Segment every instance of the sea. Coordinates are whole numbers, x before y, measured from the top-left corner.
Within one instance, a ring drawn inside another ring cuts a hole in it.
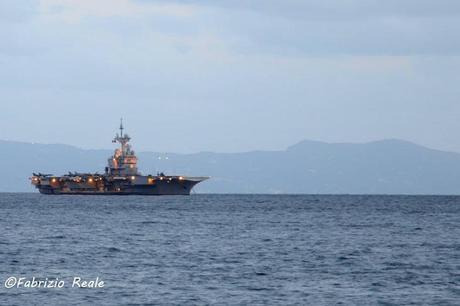
[[[460,196],[307,195],[207,195],[146,197],[140,196],[49,196],[31,193],[15,194],[2,193],[0,199],[0,305],[460,305]]]

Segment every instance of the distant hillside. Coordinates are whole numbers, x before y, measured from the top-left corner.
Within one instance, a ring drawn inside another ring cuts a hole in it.
[[[203,193],[301,193],[416,194],[460,194],[460,154],[433,150],[400,140],[386,140],[362,144],[340,143],[336,144],[308,141],[303,141],[283,151],[261,151],[227,154],[206,152],[193,154],[171,154],[147,152],[139,153],[139,165],[142,172],[151,174],[161,170],[168,174],[201,175],[211,176],[213,178],[201,184],[194,190]],[[47,145],[0,141],[0,165],[2,172],[0,179],[0,191],[5,192],[33,191],[28,180],[32,172],[63,174],[69,171],[96,171],[103,172],[107,158],[112,154],[112,150],[84,150],[65,145]]]

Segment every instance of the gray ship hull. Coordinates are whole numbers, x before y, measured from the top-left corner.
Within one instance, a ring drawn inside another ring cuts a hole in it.
[[[52,195],[146,195],[150,196],[169,195],[190,195],[192,188],[197,184],[207,178],[180,179],[174,178],[159,178],[152,180],[152,184],[133,184],[129,182],[113,182],[106,184],[103,189],[99,188],[95,185],[80,183],[62,183],[62,179],[60,184],[53,183],[47,184],[40,184],[36,186],[41,194]]]

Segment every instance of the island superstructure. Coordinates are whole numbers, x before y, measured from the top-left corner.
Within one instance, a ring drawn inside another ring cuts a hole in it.
[[[131,139],[128,134],[124,133],[123,121],[120,122],[120,134],[116,134],[112,142],[121,144],[120,146],[108,160],[108,164],[103,174],[93,173],[85,173],[69,172],[69,174],[61,176],[55,176],[50,174],[34,173],[31,179],[32,184],[43,194],[94,195],[189,195],[193,187],[209,177],[169,176],[162,173],[155,175],[142,175],[139,171],[137,165],[138,160],[129,143]]]

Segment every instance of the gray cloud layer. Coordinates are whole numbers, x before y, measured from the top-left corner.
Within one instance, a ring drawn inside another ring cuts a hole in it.
[[[260,1],[211,1],[175,0],[174,3],[219,9],[222,13],[214,16],[218,16],[213,22],[219,25],[218,29],[222,30],[227,34],[233,34],[245,42],[265,46],[271,50],[283,50],[309,54],[368,54],[372,55],[385,54],[458,54],[460,47],[459,41],[456,36],[459,28],[460,2],[452,0],[390,0],[386,1],[370,0],[336,0],[322,1],[294,0],[280,1],[276,0]],[[144,3],[172,3],[164,0],[146,1],[140,0]]]
[[[409,17],[458,16],[460,12],[460,3],[455,0],[441,0],[437,1],[429,0],[388,0],[384,1],[376,0],[330,0],[326,1],[316,0],[286,0],[282,1],[276,0],[236,1],[216,0],[171,0],[137,0],[146,3],[174,3],[190,5],[207,6],[217,7],[225,9],[239,9],[252,10],[258,12],[281,16],[288,18],[297,17],[301,19],[313,18],[334,20],[341,19],[366,18],[378,18],[392,16]]]
[[[203,150],[234,151],[257,149],[279,149],[306,138],[330,141],[364,141],[385,138],[401,138],[438,148],[460,150],[458,137],[460,109],[459,97],[460,40],[458,36],[460,2],[456,1],[214,1],[138,1],[118,0],[93,2],[84,0],[62,2],[49,1],[3,1],[0,5],[0,90],[2,111],[0,115],[0,138],[32,141],[69,143],[87,147],[105,147],[120,116],[124,115],[140,149],[186,152]]]

